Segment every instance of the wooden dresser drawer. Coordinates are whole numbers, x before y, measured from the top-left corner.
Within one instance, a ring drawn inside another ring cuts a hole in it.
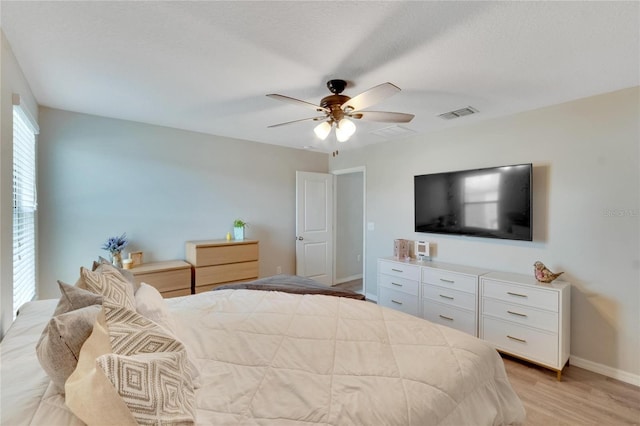
[[[481,338],[489,341],[495,344],[496,348],[512,354],[521,356],[526,358],[552,367],[557,368],[558,364],[558,334],[554,333],[549,333],[510,322],[492,318],[483,317]]]
[[[210,243],[205,242],[197,243],[188,242],[186,246],[187,260],[195,267],[227,264],[240,262],[257,261],[259,256],[258,241],[253,241],[241,242],[233,241],[228,243],[224,242]]]
[[[384,287],[379,287],[380,293],[378,303],[383,306],[404,312],[411,315],[418,316],[418,297],[396,290]]]
[[[170,298],[184,296],[191,295],[191,288],[186,288],[188,289],[174,290],[175,291],[160,292],[164,299],[165,298]]]
[[[206,285],[217,284],[229,282],[244,281],[258,278],[258,261],[252,261],[250,262],[244,262],[195,268],[195,287]]]
[[[378,277],[378,284],[382,287],[384,287],[407,293],[417,297],[419,293],[419,282],[414,280],[387,275],[379,274]]]
[[[401,262],[396,262],[384,260],[380,260],[378,264],[378,272],[382,274],[389,275],[401,278],[418,281],[420,280],[420,267],[415,265],[405,264]]]
[[[424,267],[422,273],[422,282],[449,288],[475,294],[477,293],[477,277],[444,270]]]
[[[557,333],[559,321],[557,312],[532,308],[525,305],[518,305],[505,302],[500,300],[488,298],[483,298],[482,303],[482,309],[483,315],[487,315],[529,326],[542,329],[551,332]]]
[[[471,311],[463,310],[433,302],[429,300],[423,300],[423,318],[432,322],[454,328],[474,336],[477,336],[476,325],[476,318],[475,311]]]
[[[483,287],[483,296],[501,300],[512,303],[524,305],[557,312],[559,311],[558,300],[559,296],[557,291],[542,289],[538,289],[532,286],[519,285],[501,282],[483,278],[481,280]]]
[[[422,297],[427,299],[431,299],[432,301],[465,309],[475,312],[476,308],[476,297],[474,294],[455,290],[444,287],[427,284],[423,284],[422,287],[423,290]]]
[[[174,297],[173,293],[175,292],[191,294],[191,266],[187,263],[183,261],[167,261],[165,262],[159,262],[145,263],[130,270],[138,283],[144,282],[153,286],[166,297]]]

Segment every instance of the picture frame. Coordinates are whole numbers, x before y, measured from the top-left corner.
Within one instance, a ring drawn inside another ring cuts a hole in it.
[[[138,251],[134,252],[130,252],[130,258],[132,259],[133,263],[133,267],[140,265],[143,263],[143,252],[141,251]]]

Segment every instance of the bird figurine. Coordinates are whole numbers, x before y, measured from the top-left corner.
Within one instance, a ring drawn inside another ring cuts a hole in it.
[[[547,268],[542,262],[536,261],[534,264],[534,274],[537,281],[544,283],[550,283],[560,276],[565,272],[554,273]]]

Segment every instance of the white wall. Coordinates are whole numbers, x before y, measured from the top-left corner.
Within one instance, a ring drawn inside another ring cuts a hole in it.
[[[108,254],[99,248],[107,238],[126,232],[131,241],[130,250],[143,250],[145,261],[184,259],[184,247],[187,240],[222,239],[231,230],[234,219],[239,218],[247,222],[246,238],[260,240],[260,276],[273,276],[280,265],[283,273],[295,273],[295,171],[328,172],[327,154],[280,147],[144,124],[44,108],[40,109],[39,169],[39,279],[42,298],[58,297],[56,279],[72,283],[78,278],[80,265],[88,265],[99,256]]]
[[[480,123],[350,151],[341,150],[340,155],[329,160],[332,170],[366,165],[366,222],[375,222],[375,230],[367,232],[366,276],[368,293],[375,291],[376,257],[392,255],[392,246],[394,238],[425,239],[437,244],[435,260],[531,274],[535,260],[541,260],[554,271],[565,271],[564,279],[572,283],[571,355],[637,376],[640,372],[640,236],[639,107],[640,91],[637,87]],[[450,237],[413,233],[413,176],[418,174],[521,163],[534,164],[534,242],[515,242],[464,237]]]
[[[362,276],[363,224],[363,171],[336,175],[336,183],[335,187],[336,195],[336,236],[335,240],[336,260],[335,266],[337,283],[345,282]]]
[[[21,106],[29,111],[34,118],[38,120],[38,113],[37,104],[29,86],[3,32],[0,31],[1,46],[0,55],[0,204],[0,335],[1,337],[13,321],[13,266],[12,229],[13,217],[12,204],[13,180],[12,176],[13,166],[13,109],[12,94],[20,94]]]

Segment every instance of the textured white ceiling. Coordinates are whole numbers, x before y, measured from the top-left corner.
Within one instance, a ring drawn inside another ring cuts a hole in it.
[[[404,127],[420,134],[638,85],[640,78],[640,2],[287,2],[257,1],[66,2],[2,1],[0,9],[2,27],[39,103],[50,107],[292,147],[312,146],[327,153],[336,147],[334,138],[320,143],[313,134],[313,121],[271,129],[266,126],[316,115],[310,110],[267,98],[267,93],[277,93],[316,103],[329,93],[324,84],[330,78],[343,78],[350,83],[344,94],[352,96],[383,82],[393,82],[403,91],[369,109],[413,113],[417,117]],[[390,124],[357,121],[357,134],[339,149],[346,149],[386,140],[373,132]],[[438,114],[471,105],[481,113],[451,121],[436,118]]]

